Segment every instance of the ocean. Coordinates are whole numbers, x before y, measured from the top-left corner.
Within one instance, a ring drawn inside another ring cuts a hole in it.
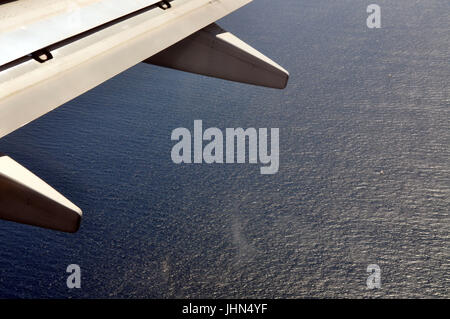
[[[411,1],[376,1],[381,8],[381,29],[368,29],[366,7],[374,1],[355,1],[257,0],[218,23],[281,64],[290,72],[290,81],[285,91],[261,88],[140,64],[0,140],[0,149],[50,184],[84,210],[79,233],[66,234],[0,220],[0,298],[408,298],[450,298],[450,270],[450,82],[450,2],[445,0]],[[174,164],[171,159],[171,131],[180,127],[193,128],[194,120],[202,120],[204,127],[233,128],[280,128],[280,168],[276,175],[261,175],[257,164]],[[74,263],[81,267],[81,289],[68,289],[66,267]],[[369,264],[380,265],[381,289],[367,289]]]

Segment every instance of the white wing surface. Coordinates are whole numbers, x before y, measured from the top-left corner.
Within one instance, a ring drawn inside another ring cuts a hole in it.
[[[214,22],[245,5],[252,0],[174,0],[170,1],[138,0],[22,0],[0,2],[0,138],[8,134],[142,61],[181,70],[230,80],[276,88],[284,88],[289,80],[287,71],[234,36],[218,27]],[[81,210],[34,175],[6,156],[0,156],[0,218],[68,232],[75,232],[80,224]]]

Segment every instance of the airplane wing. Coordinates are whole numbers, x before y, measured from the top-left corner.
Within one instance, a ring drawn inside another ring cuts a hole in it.
[[[281,89],[285,87],[289,76],[286,70],[233,35],[216,25],[216,21],[247,4],[253,0],[173,0],[169,1],[151,0],[18,0],[12,1],[0,1],[0,138],[12,132],[140,62],[149,63],[180,70],[239,82]],[[39,178],[9,157],[0,153],[0,218],[12,221],[73,233],[78,230],[82,214],[80,209]]]

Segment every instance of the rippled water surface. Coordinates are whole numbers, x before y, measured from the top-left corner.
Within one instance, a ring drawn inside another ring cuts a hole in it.
[[[210,297],[449,297],[450,109],[450,2],[445,0],[415,1],[377,1],[382,8],[382,29],[370,30],[365,25],[367,1],[314,1],[284,0],[282,6],[268,0],[259,0],[223,20],[220,24],[278,61],[290,71],[291,79],[287,90],[279,91],[231,83],[144,65],[137,66],[1,140],[0,149],[46,180],[85,211],[80,232],[71,235],[0,221],[0,297],[108,297],[131,298]],[[178,127],[193,128],[193,120],[202,118],[204,127],[280,127],[280,173],[265,177],[259,173],[259,165],[174,165],[171,160],[171,131]],[[75,263],[82,267],[82,289],[73,291],[66,288],[66,266]],[[368,291],[366,266],[375,263],[382,269],[382,289]]]

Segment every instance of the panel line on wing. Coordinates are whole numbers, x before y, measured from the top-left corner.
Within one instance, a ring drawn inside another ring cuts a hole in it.
[[[72,7],[67,4],[67,10],[60,12],[56,15],[47,15],[45,6],[36,10],[42,11],[42,17],[36,21],[29,23],[25,21],[19,24],[13,29],[0,31],[0,46],[2,49],[0,56],[0,66],[65,39],[102,25],[111,21],[151,6],[159,2],[161,0],[100,0],[84,6],[76,7]],[[9,8],[0,8],[0,12]],[[18,14],[17,19],[20,19],[22,15]]]

